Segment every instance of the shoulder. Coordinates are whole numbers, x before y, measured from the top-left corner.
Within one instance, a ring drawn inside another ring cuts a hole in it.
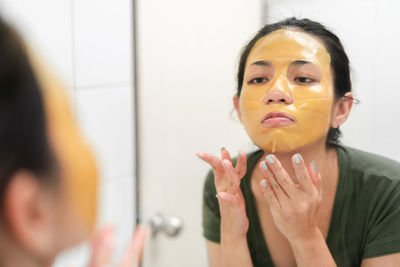
[[[363,151],[353,148],[342,146],[338,146],[337,149],[338,150],[339,164],[340,168],[347,168],[351,175],[356,178],[357,177],[361,179],[370,179],[379,178],[391,183],[400,183],[400,163],[396,161],[383,156]]]

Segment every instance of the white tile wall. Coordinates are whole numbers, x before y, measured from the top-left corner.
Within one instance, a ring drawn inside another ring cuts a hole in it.
[[[74,82],[73,71],[73,61],[72,22],[72,9],[70,0],[56,0],[58,1],[48,0],[32,1],[26,0],[0,0],[0,14],[5,16],[12,25],[17,28],[24,38],[47,61],[54,70],[63,80],[72,91]]]
[[[113,261],[116,262],[123,254],[133,232],[136,218],[132,212],[134,208],[134,181],[132,176],[128,176],[124,177],[116,177],[102,183],[100,190],[100,194],[102,195],[99,205],[101,207],[98,221],[100,225],[108,225],[110,224],[114,226],[116,242],[116,249]]]
[[[79,123],[81,128],[86,135],[93,148],[96,153],[101,172],[101,179],[105,180],[122,176],[132,175],[133,171],[133,101],[132,88],[128,86],[122,87],[98,87],[87,89],[78,89],[76,92],[76,105]]]
[[[130,0],[121,0],[117,1],[105,0],[72,0],[74,11],[74,31],[76,62],[76,82],[78,87],[82,87],[105,84],[123,83],[128,84],[132,78],[132,69],[131,65],[132,61],[131,53],[132,47],[132,9]]]

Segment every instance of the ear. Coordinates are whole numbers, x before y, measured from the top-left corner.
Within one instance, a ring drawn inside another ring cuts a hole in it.
[[[241,114],[239,101],[239,97],[236,93],[233,97],[233,103],[238,116],[241,122]]]
[[[346,121],[350,113],[353,103],[353,94],[349,92],[345,94],[345,98],[341,99],[335,103],[334,104],[332,114],[331,127],[336,128],[337,128],[343,123]]]
[[[39,257],[49,257],[54,250],[53,243],[54,238],[53,234],[54,224],[53,222],[54,210],[51,209],[52,202],[47,191],[47,194],[33,173],[26,171],[17,171],[10,180],[5,192],[4,207],[5,222],[10,234],[18,245],[23,249]]]

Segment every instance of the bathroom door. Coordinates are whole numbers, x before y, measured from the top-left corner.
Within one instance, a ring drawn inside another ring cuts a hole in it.
[[[138,113],[139,181],[140,217],[142,222],[162,223],[162,218],[170,223],[169,234],[181,222],[183,226],[182,231],[174,237],[169,236],[162,230],[152,237],[146,248],[144,260],[144,267],[156,267],[183,266],[198,267],[207,265],[205,242],[202,236],[201,220],[202,190],[204,179],[209,167],[198,159],[194,153],[201,151],[218,153],[222,145],[236,153],[238,149],[252,149],[251,144],[237,119],[231,113],[233,108],[232,97],[235,91],[235,74],[238,57],[241,48],[261,25],[261,1],[233,0],[212,1],[214,0],[192,1],[183,0],[157,1],[137,0],[135,12],[136,38],[137,103]],[[168,220],[175,216],[176,220]]]

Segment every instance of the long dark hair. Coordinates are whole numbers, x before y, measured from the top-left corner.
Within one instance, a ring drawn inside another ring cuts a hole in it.
[[[14,173],[19,170],[26,170],[35,174],[38,179],[48,179],[50,173],[54,171],[55,165],[55,160],[49,143],[47,134],[44,107],[40,91],[39,86],[30,63],[22,41],[16,32],[6,23],[0,17],[0,206],[7,186]]]
[[[349,60],[339,39],[335,34],[330,31],[323,25],[317,22],[307,19],[298,19],[294,18],[289,18],[276,23],[265,25],[250,41],[244,48],[241,53],[239,63],[237,75],[237,94],[240,98],[243,83],[245,67],[248,56],[257,41],[261,38],[279,29],[295,29],[312,35],[320,39],[331,57],[331,68],[333,69],[334,81],[334,91],[336,99],[342,98],[346,92],[351,92],[352,88],[350,72]],[[341,134],[339,128],[330,128],[327,139],[327,143],[331,143],[335,144],[339,143],[339,138]]]

